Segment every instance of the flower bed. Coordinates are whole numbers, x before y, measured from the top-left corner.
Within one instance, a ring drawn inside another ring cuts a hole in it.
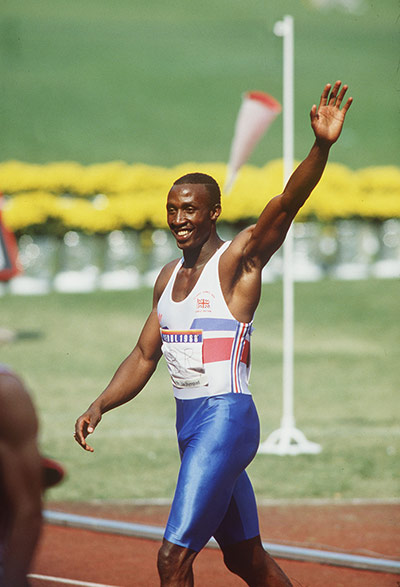
[[[211,174],[223,186],[227,167],[221,163],[185,163],[172,168],[164,168],[137,164],[131,165],[121,162],[84,166],[74,162],[52,163],[45,165],[35,165],[14,161],[0,163],[0,190],[5,194],[4,221],[17,235],[34,234],[62,236],[72,229],[91,234],[106,234],[114,230],[132,229],[141,230],[146,227],[165,228],[165,198],[174,180],[185,173],[199,171]],[[381,220],[400,217],[400,168],[395,166],[371,167],[354,171],[341,164],[329,163],[321,181],[297,217],[301,221],[314,219],[326,222],[340,219],[359,218]],[[281,160],[275,160],[260,168],[249,165],[244,166],[230,195],[223,197],[223,221],[234,224],[245,221],[251,222],[259,215],[267,199],[282,191],[283,165]]]

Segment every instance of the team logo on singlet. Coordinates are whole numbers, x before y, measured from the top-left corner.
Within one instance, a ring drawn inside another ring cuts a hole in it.
[[[202,291],[195,294],[195,309],[197,313],[212,312],[212,303],[215,296],[211,292],[207,291]]]
[[[196,303],[196,309],[210,309],[211,305],[210,304],[210,300],[206,298],[197,298]]]

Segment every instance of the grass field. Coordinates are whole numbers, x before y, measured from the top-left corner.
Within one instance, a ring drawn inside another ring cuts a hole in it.
[[[202,1],[173,0],[167,3],[160,0],[117,0],[111,3],[104,0],[40,0],[34,1],[3,2],[0,17],[0,75],[2,82],[2,95],[0,148],[3,160],[12,159],[38,163],[60,160],[71,160],[87,163],[120,160],[158,165],[173,165],[190,161],[226,161],[242,93],[250,89],[264,90],[282,99],[282,40],[273,34],[274,23],[288,13],[295,18],[295,115],[296,127],[295,156],[302,159],[311,144],[308,113],[325,83],[339,78],[350,85],[355,100],[341,140],[332,153],[332,160],[347,164],[353,168],[375,165],[398,164],[399,133],[393,121],[398,113],[398,0],[363,1],[361,11],[351,14],[339,9],[317,10],[310,0],[254,0],[244,3],[238,0]],[[278,119],[249,162],[259,165],[282,155],[282,127]]]
[[[0,298],[0,326],[14,328],[19,335],[16,341],[1,347],[0,360],[14,367],[29,383],[40,415],[42,448],[45,453],[61,460],[69,471],[65,483],[51,491],[49,498],[58,500],[122,499],[172,496],[178,468],[178,455],[174,431],[174,403],[165,364],[161,364],[148,386],[135,401],[107,414],[93,437],[95,454],[84,453],[72,438],[74,422],[110,379],[115,369],[133,346],[150,304],[150,290],[139,290],[130,292],[82,294],[54,294],[36,297],[7,295]],[[326,280],[316,283],[296,284],[295,401],[296,424],[310,439],[323,445],[320,455],[289,457],[258,455],[249,470],[259,498],[301,498],[305,497],[368,498],[400,497],[398,474],[400,431],[398,422],[399,354],[398,303],[400,288],[398,280],[374,280],[347,282]],[[265,286],[256,319],[253,343],[252,389],[260,415],[263,439],[280,424],[281,408],[282,288],[280,282]]]

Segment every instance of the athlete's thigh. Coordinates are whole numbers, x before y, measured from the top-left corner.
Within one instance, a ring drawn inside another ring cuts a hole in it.
[[[215,538],[222,547],[253,538],[259,535],[259,526],[256,502],[253,488],[246,472],[244,470],[236,482],[226,514],[214,534]]]
[[[181,438],[182,461],[175,494],[166,530],[165,538],[173,543],[199,551],[219,527],[228,509],[237,480],[254,456],[258,446],[259,435],[258,418],[250,398],[239,399],[233,398],[211,398],[208,408],[202,415],[201,423],[186,442]]]

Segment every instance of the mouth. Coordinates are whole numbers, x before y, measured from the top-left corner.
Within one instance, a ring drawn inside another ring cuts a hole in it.
[[[187,228],[182,228],[178,229],[172,230],[177,241],[180,242],[184,242],[189,239],[190,235],[192,234],[192,230]]]

